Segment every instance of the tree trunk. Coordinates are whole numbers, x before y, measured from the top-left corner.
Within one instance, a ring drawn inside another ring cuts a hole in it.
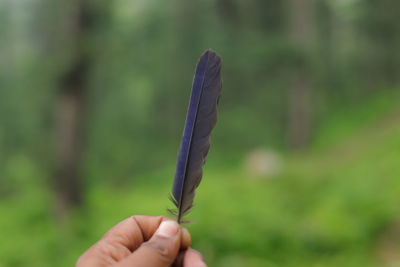
[[[236,27],[236,31],[238,30],[237,27],[240,27],[239,18],[239,13],[237,7],[238,9],[236,2],[232,0],[216,0],[217,8],[218,13],[220,17],[232,27]]]
[[[400,21],[399,16],[400,2],[391,0],[366,0],[364,4],[364,10],[361,23],[369,45],[364,47],[363,54],[364,59],[363,66],[365,69],[362,79],[366,80],[367,84],[364,86],[379,88],[397,88],[400,84],[400,55],[399,51],[400,41]]]
[[[287,134],[289,147],[293,149],[300,149],[305,147],[310,141],[312,122],[312,97],[313,91],[311,67],[311,59],[312,47],[314,43],[314,4],[313,0],[289,0],[289,18],[290,22],[289,37],[296,50],[296,58],[293,62],[291,81],[291,87],[289,91],[289,97],[288,123]]]
[[[89,31],[89,18],[88,7],[83,4],[84,0],[76,1],[77,7],[74,14],[69,17],[70,21],[68,32],[72,46],[72,59],[69,65],[60,76],[59,83],[59,104],[57,110],[57,121],[58,133],[57,140],[58,144],[57,149],[57,162],[55,180],[57,199],[57,215],[64,216],[71,208],[79,206],[83,201],[83,183],[81,173],[81,164],[84,141],[85,97],[87,90],[88,68],[90,64],[88,56],[84,47]]]

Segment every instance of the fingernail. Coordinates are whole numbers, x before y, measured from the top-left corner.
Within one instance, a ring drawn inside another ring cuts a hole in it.
[[[170,220],[166,221],[163,221],[160,225],[156,232],[156,235],[166,237],[168,238],[173,236],[176,235],[179,229],[179,225],[174,221]]]
[[[206,263],[203,261],[199,262],[198,262],[193,266],[198,267],[207,267]]]
[[[201,260],[194,263],[193,262],[193,267],[207,267],[207,265],[201,258]]]
[[[193,267],[207,267],[207,264],[205,262],[202,254],[196,250],[189,248],[189,249],[191,253],[195,253],[197,255],[197,259],[194,263],[193,261]]]

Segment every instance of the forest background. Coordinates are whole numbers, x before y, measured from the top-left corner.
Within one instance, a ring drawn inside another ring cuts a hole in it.
[[[194,247],[203,252],[210,266],[396,266],[400,263],[400,105],[400,0],[201,0],[197,1],[117,0],[75,0],[63,1],[41,0],[0,0],[0,266],[72,266],[79,255],[113,225],[133,214],[167,215],[166,208],[173,206],[168,200],[195,64],[204,49],[213,48],[223,57],[223,93],[219,108],[219,120],[212,137],[212,144],[194,209],[189,217],[194,223],[187,226],[192,234]]]

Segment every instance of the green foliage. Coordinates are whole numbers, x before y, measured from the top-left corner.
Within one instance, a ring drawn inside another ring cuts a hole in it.
[[[212,164],[205,169],[204,181],[197,194],[196,205],[189,217],[194,223],[187,225],[192,234],[194,247],[202,251],[211,266],[379,266],[376,256],[378,240],[387,227],[398,219],[400,199],[399,165],[397,160],[400,156],[400,129],[397,118],[389,115],[399,110],[393,109],[384,114],[385,127],[371,128],[377,125],[375,121],[355,127],[346,139],[335,139],[334,145],[327,145],[317,151],[304,155],[286,157],[283,172],[277,177],[269,179],[253,179],[240,164],[232,164],[228,168]],[[0,249],[0,259],[4,266],[71,266],[81,252],[87,248],[115,223],[133,214],[166,214],[166,208],[172,205],[167,201],[173,174],[173,165],[160,171],[149,172],[123,188],[111,186],[109,182],[92,185],[87,196],[87,205],[71,217],[67,224],[60,224],[52,217],[51,196],[43,185],[24,181],[26,189],[2,201],[0,208],[1,216],[2,241]],[[32,176],[41,175],[30,168],[26,158],[15,159],[13,170],[20,170],[14,175],[21,176],[26,172]],[[331,129],[341,129],[340,124],[353,122],[352,117],[339,113],[330,125]],[[354,111],[353,116],[361,116],[366,111],[362,108]],[[378,108],[380,100],[365,107]],[[211,163],[217,156],[212,152],[210,156]],[[321,139],[332,137],[321,135]]]
[[[205,172],[204,182],[199,190],[191,217],[195,223],[187,226],[193,235],[194,247],[202,251],[211,266],[381,266],[379,241],[389,226],[398,222],[400,196],[399,167],[400,136],[398,103],[399,43],[398,3],[389,0],[375,1],[313,1],[316,15],[308,32],[316,32],[307,50],[290,39],[290,1],[249,0],[157,1],[87,1],[93,20],[89,30],[76,47],[70,30],[79,1],[59,1],[47,0],[27,1],[5,0],[0,4],[0,266],[72,266],[77,257],[115,223],[133,214],[165,214],[174,168],[195,62],[203,49],[212,48],[222,54],[224,83],[217,128],[213,132],[212,146]],[[55,151],[61,140],[56,140],[59,77],[74,59],[79,48],[90,58],[85,107],[85,139],[82,166],[85,189],[85,204],[64,220],[56,219],[57,209],[52,182],[54,178]],[[292,102],[293,72],[303,69],[306,83],[312,86],[309,102],[311,113],[311,140],[306,149],[295,153],[287,149],[288,124]],[[277,177],[256,179],[242,166],[246,155],[256,148],[271,148],[283,154],[283,169]]]

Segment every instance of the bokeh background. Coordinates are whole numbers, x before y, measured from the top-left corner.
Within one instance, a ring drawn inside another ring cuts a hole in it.
[[[133,214],[167,215],[166,209],[172,206],[168,199],[195,65],[204,49],[213,48],[223,57],[223,93],[219,108],[219,121],[213,133],[211,149],[192,213],[188,217],[193,223],[187,226],[192,233],[193,247],[203,252],[210,266],[400,266],[400,15],[400,0],[201,0],[197,1],[107,0],[0,0],[0,266],[73,266],[76,258],[114,224]]]

